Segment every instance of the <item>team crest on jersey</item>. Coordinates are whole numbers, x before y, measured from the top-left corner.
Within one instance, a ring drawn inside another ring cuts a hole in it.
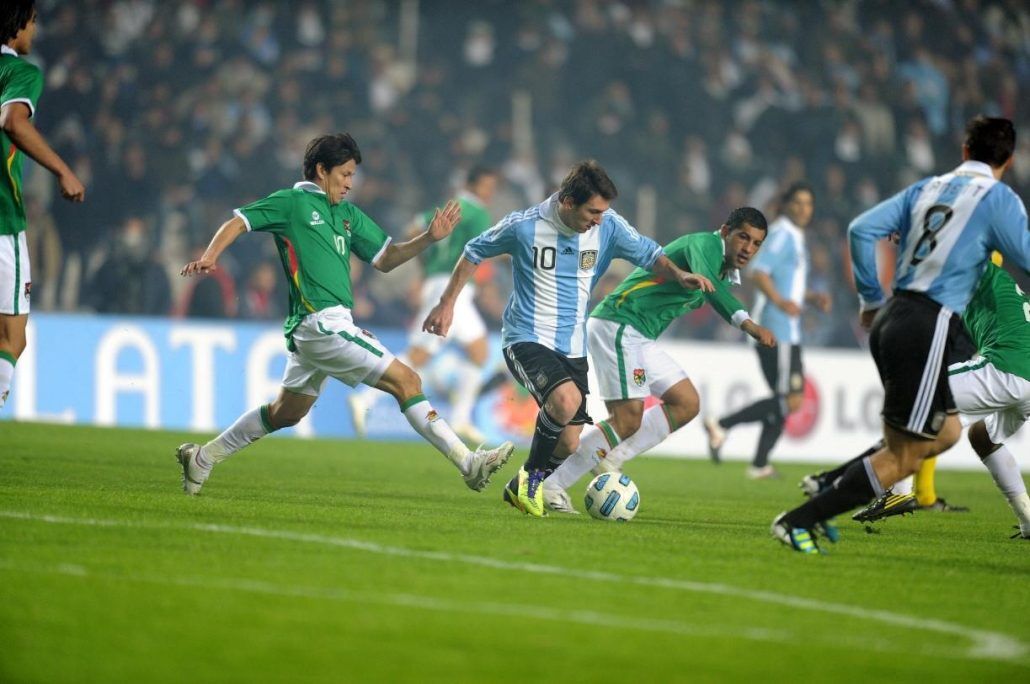
[[[646,376],[645,369],[641,368],[637,368],[633,370],[633,378],[634,382],[638,387],[642,387],[646,381]]]
[[[318,211],[312,211],[310,225],[314,226],[315,225],[324,225],[325,223]]]
[[[345,219],[342,223],[343,223],[343,227],[346,232],[350,233],[351,231],[350,221]]]
[[[596,263],[598,250],[585,250],[580,253],[579,268],[583,270],[590,270]]]

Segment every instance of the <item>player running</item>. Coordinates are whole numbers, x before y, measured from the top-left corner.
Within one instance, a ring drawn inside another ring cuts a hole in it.
[[[461,218],[449,239],[434,243],[422,253],[424,279],[421,289],[421,307],[414,320],[409,336],[409,349],[399,357],[416,371],[424,367],[445,342],[440,337],[423,332],[421,323],[439,300],[447,284],[454,265],[460,257],[466,243],[489,228],[491,220],[488,210],[498,183],[497,171],[477,165],[468,173],[466,188],[455,198],[461,210]],[[461,363],[457,372],[459,391],[455,393],[450,421],[456,433],[472,443],[482,443],[485,439],[474,426],[472,413],[482,385],[483,369],[489,354],[486,326],[474,303],[474,286],[468,286],[460,292],[456,305],[452,336],[464,349],[467,359]],[[365,437],[365,416],[370,407],[380,395],[374,388],[369,387],[351,394],[348,398],[356,431],[359,437]],[[417,217],[411,233],[422,232],[434,216],[431,209]]]
[[[85,187],[57,153],[53,150],[31,122],[43,87],[43,76],[39,68],[20,57],[30,53],[37,28],[37,15],[33,0],[9,0],[0,11],[0,146],[6,171],[0,180],[0,410],[4,407],[9,394],[17,361],[26,347],[26,329],[29,312],[32,279],[25,231],[27,226],[22,184],[23,154],[26,154],[57,177],[62,197],[73,202],[84,202]]]
[[[748,334],[767,348],[777,344],[773,333],[755,323],[730,288],[740,282],[739,271],[757,254],[769,231],[764,215],[754,207],[735,208],[718,231],[689,234],[672,241],[662,251],[678,267],[707,277],[714,284],[714,292],[690,291],[673,282],[665,282],[639,267],[595,307],[587,323],[589,349],[602,395],[610,416],[584,431],[577,450],[544,481],[544,503],[550,510],[577,514],[566,491],[590,469],[620,470],[626,461],[658,445],[673,432],[690,422],[699,413],[699,394],[684,370],[658,345],[657,339],[676,318],[709,302],[724,320]],[[663,403],[644,410],[644,400],[649,394],[661,399]]]
[[[530,392],[540,407],[528,460],[504,490],[504,500],[521,511],[537,517],[545,515],[542,482],[558,463],[576,450],[584,423],[592,422],[586,411],[587,378],[586,321],[589,294],[614,258],[622,258],[686,289],[710,292],[714,288],[708,278],[680,270],[655,241],[641,235],[609,206],[618,191],[600,164],[591,160],[576,164],[562,182],[558,191],[539,205],[509,215],[485,233],[468,243],[440,300],[424,321],[424,330],[444,337],[451,327],[456,299],[478,264],[484,259],[504,254],[512,255],[514,290],[503,315],[502,338],[506,363],[515,380]]]
[[[353,304],[350,277],[351,254],[386,273],[450,234],[460,218],[460,205],[452,201],[436,211],[423,234],[397,245],[364,212],[342,198],[349,192],[361,154],[353,138],[346,133],[319,137],[310,142],[304,156],[303,171],[305,180],[234,211],[235,216],[220,227],[202,257],[181,269],[184,276],[211,272],[222,252],[243,233],[253,231],[272,233],[289,283],[289,316],[283,325],[289,353],[279,396],[271,403],[249,411],[215,439],[202,446],[187,442],[176,451],[183,470],[183,487],[187,494],[198,494],[213,466],[256,440],[276,430],[295,425],[308,413],[330,376],[352,387],[361,382],[393,395],[412,428],[457,466],[469,488],[480,491],[493,473],[503,465],[514,448],[509,441],[494,449],[471,452],[423,396],[419,375],[398,360],[371,333],[355,325],[350,311]]]
[[[976,117],[967,125],[962,164],[949,174],[923,179],[857,217],[849,227],[853,268],[860,297],[862,325],[871,328],[870,348],[885,390],[883,413],[884,447],[851,466],[827,489],[800,506],[774,519],[772,536],[796,551],[819,553],[813,530],[817,524],[881,495],[896,482],[918,471],[923,459],[943,453],[957,441],[961,430],[946,371],[966,335],[960,317],[972,297],[992,251],[997,250],[1024,269],[1030,269],[1030,234],[1024,202],[1000,179],[1011,165],[1016,131],[1008,119]],[[875,241],[899,234],[893,298],[887,303],[876,275]]]

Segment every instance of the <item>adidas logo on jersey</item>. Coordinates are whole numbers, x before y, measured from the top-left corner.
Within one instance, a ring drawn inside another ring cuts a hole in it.
[[[562,255],[571,255],[575,253],[575,251],[570,247],[566,246],[561,252]]]

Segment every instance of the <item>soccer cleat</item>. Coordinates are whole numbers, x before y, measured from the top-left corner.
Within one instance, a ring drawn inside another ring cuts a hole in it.
[[[711,459],[714,463],[721,463],[720,451],[725,441],[726,436],[726,432],[718,423],[716,419],[709,417],[704,420],[703,425],[707,434],[709,455]]]
[[[825,520],[815,524],[813,531],[818,535],[831,543],[837,543],[840,539],[840,533],[838,528],[833,524],[832,520]]]
[[[897,515],[903,515],[907,513],[912,513],[920,508],[914,494],[896,495],[889,490],[871,504],[853,515],[852,520],[859,522],[871,522]]]
[[[813,474],[804,476],[798,485],[801,488],[804,495],[810,498],[815,496],[830,487],[833,484],[829,482],[820,474]]]
[[[535,517],[543,517],[547,515],[544,505],[543,492],[543,481],[547,475],[545,471],[537,469],[527,472],[524,468],[520,468],[518,475],[518,490],[517,499],[526,513]]]
[[[792,528],[784,519],[787,513],[782,513],[774,519],[770,530],[773,537],[793,550],[805,554],[820,554],[821,552],[814,535],[808,530],[801,528]]]
[[[552,488],[544,486],[543,491],[544,506],[548,509],[555,512],[578,515],[580,513],[573,507],[571,499],[565,490],[556,487]]]
[[[176,451],[176,457],[182,468],[182,477],[183,491],[189,495],[199,494],[202,486],[210,474],[210,468],[204,469],[196,462],[196,458],[200,451],[201,446],[195,443],[186,443],[179,446]]]
[[[489,482],[492,475],[504,466],[514,449],[513,442],[507,441],[494,449],[484,450],[481,446],[472,454],[469,473],[463,477],[467,486],[475,491],[481,491]]]
[[[1022,525],[1014,525],[1013,528],[1017,531],[1008,538],[1013,539],[1026,539],[1030,540],[1030,526],[1024,529]]]
[[[484,443],[487,439],[475,426],[470,423],[464,423],[460,424],[452,425],[453,431],[468,445]]]
[[[367,434],[366,417],[369,407],[363,398],[356,393],[353,392],[347,396],[347,403],[351,412],[353,425],[356,436],[361,439],[365,438]]]
[[[505,486],[503,490],[502,497],[503,501],[522,513],[526,513],[526,508],[518,501],[518,484],[519,478],[516,474]]]
[[[925,506],[919,506],[919,510],[929,510],[941,512],[962,513],[969,512],[969,508],[964,506],[949,504],[945,499],[938,497],[933,503]]]
[[[748,466],[745,474],[747,478],[752,480],[769,479],[778,479],[780,476],[778,472],[772,465],[768,464],[760,467]]]

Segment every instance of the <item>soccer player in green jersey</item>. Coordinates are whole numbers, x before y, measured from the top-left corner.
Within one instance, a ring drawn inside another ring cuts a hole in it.
[[[421,323],[439,300],[448,283],[454,265],[461,257],[465,244],[491,227],[492,221],[488,209],[498,184],[498,175],[495,170],[477,165],[468,174],[466,186],[455,198],[461,209],[461,219],[448,240],[434,243],[421,254],[424,278],[421,289],[421,307],[410,330],[408,350],[399,357],[416,371],[424,367],[447,340],[422,330]],[[467,358],[457,369],[457,387],[452,408],[451,423],[457,433],[473,444],[485,441],[474,425],[472,414],[482,383],[483,368],[488,356],[487,328],[474,303],[474,287],[467,286],[461,291],[455,304],[455,314],[450,336],[461,345]],[[365,414],[380,394],[371,388],[352,393],[348,398],[356,432],[363,438],[365,433]],[[411,228],[412,235],[423,231],[434,216],[431,209],[417,216]]]
[[[970,361],[949,365],[949,385],[963,425],[969,426],[968,439],[1017,516],[1020,536],[1030,539],[1030,500],[1017,463],[1004,442],[1021,428],[1030,416],[1030,298],[1000,266],[1001,254],[995,253],[963,315],[963,321],[979,352]],[[853,516],[855,520],[866,522],[913,511],[924,506],[913,493],[899,493],[896,487]],[[801,485],[806,492],[813,495],[830,486],[852,464],[883,446],[879,442],[872,449],[832,470],[803,478]],[[933,489],[925,478],[932,478],[936,457],[931,457],[917,475],[917,490]]]
[[[350,315],[353,302],[350,277],[350,258],[352,254],[385,273],[418,255],[431,244],[448,237],[460,219],[460,206],[453,200],[435,212],[425,232],[406,242],[395,245],[376,223],[353,204],[343,201],[362,155],[349,134],[319,136],[308,144],[303,163],[304,181],[235,210],[235,216],[220,227],[202,257],[181,269],[184,277],[213,270],[221,253],[245,231],[267,232],[273,236],[289,285],[289,314],[284,326],[289,353],[280,394],[274,401],[245,413],[230,427],[205,445],[183,444],[175,452],[183,470],[183,488],[189,494],[198,494],[214,465],[258,439],[278,429],[295,425],[309,412],[329,376],[353,387],[361,382],[393,395],[412,428],[458,467],[468,487],[479,492],[510,455],[514,446],[508,441],[495,449],[470,451],[422,394],[421,380],[413,370],[396,359],[373,334],[357,326]]]
[[[21,58],[31,51],[36,29],[36,13],[33,0],[7,0],[0,12],[0,151],[3,157],[3,171],[0,175],[0,409],[4,405],[9,394],[16,362],[26,347],[26,326],[30,308],[31,274],[26,236],[26,218],[22,184],[23,152],[57,177],[62,196],[69,201],[83,202],[85,193],[84,186],[58,154],[53,150],[31,122],[44,83],[40,69]]]
[[[735,208],[718,231],[684,235],[665,246],[662,252],[680,268],[707,277],[715,287],[713,292],[690,291],[673,282],[668,282],[641,268],[635,270],[594,308],[588,321],[588,347],[597,375],[600,396],[605,401],[610,416],[584,431],[577,449],[544,482],[544,502],[550,510],[576,514],[566,491],[589,469],[620,470],[624,462],[662,442],[667,436],[692,420],[700,410],[698,392],[685,372],[656,342],[676,317],[709,303],[725,321],[744,331],[767,348],[777,343],[771,331],[755,323],[730,288],[739,282],[739,269],[745,267],[762,245],[768,229],[765,217],[756,208]],[[644,399],[651,394],[663,402],[644,411]]]

